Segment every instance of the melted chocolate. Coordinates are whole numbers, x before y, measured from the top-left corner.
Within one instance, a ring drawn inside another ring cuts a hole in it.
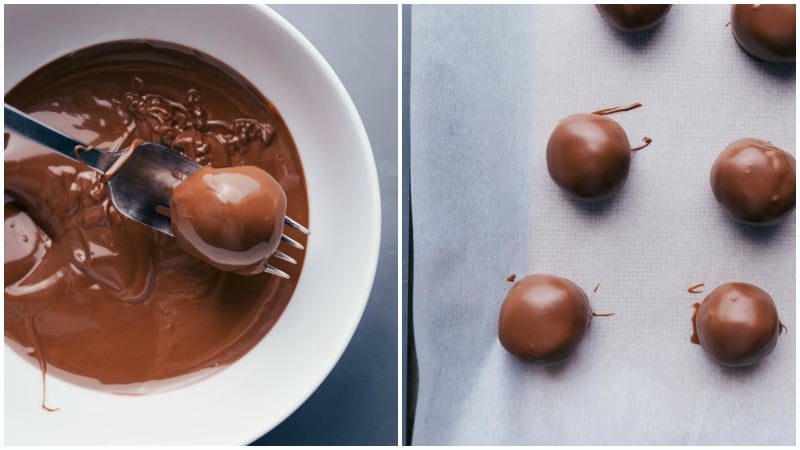
[[[647,30],[653,28],[662,22],[670,10],[673,5],[656,5],[634,4],[614,5],[604,4],[595,6],[605,20],[616,29],[623,32],[635,32]]]
[[[547,146],[547,165],[550,176],[558,185],[573,197],[580,200],[600,200],[610,197],[620,190],[627,178],[631,162],[631,145],[623,128],[615,121],[603,115],[593,114],[575,114],[562,119],[551,134]]]
[[[221,270],[253,275],[263,272],[265,259],[274,253],[280,243],[286,206],[286,196],[278,182],[264,170],[254,166],[239,166],[226,168],[205,167],[192,174],[175,188],[170,200],[170,210],[171,226],[181,249],[190,254]]]
[[[700,344],[707,353],[717,362],[726,366],[745,366],[754,364],[770,354],[775,347],[781,329],[781,325],[776,307],[771,297],[758,287],[745,283],[727,283],[716,288],[699,305],[695,305],[695,313],[692,320],[695,333],[691,341]]]
[[[747,138],[735,141],[723,150],[715,161],[711,169],[710,182],[715,197],[734,219],[743,223],[754,225],[766,225],[778,223],[788,215],[795,207],[796,173],[796,162],[793,156],[763,140]]]
[[[304,252],[290,248],[282,249],[299,262],[295,265],[273,262],[292,277],[289,281],[271,275],[241,276],[216,269],[181,251],[176,240],[123,217],[114,207],[97,172],[13,134],[5,140],[5,192],[14,199],[5,205],[5,332],[7,343],[23,355],[32,354],[42,365],[49,364],[69,381],[119,392],[141,392],[148,387],[140,383],[213,370],[235,361],[259,342],[277,320],[293,293],[304,261]],[[111,150],[127,147],[135,139],[160,142],[203,164],[219,167],[252,165],[274,175],[287,197],[286,214],[307,225],[308,203],[304,177],[296,147],[279,113],[250,83],[224,64],[194,50],[152,41],[127,41],[97,45],[53,61],[25,79],[5,95],[8,103],[97,148]],[[306,245],[305,235],[291,236]]]
[[[566,361],[580,343],[591,322],[592,312],[585,292],[573,282],[563,278],[546,275],[527,275],[512,286],[504,301],[500,312],[498,333],[500,341],[504,348],[516,357],[529,362],[547,364],[554,364]]]
[[[687,292],[694,294],[702,293],[703,292],[702,288],[705,286],[704,283],[697,283],[687,288]]]
[[[777,63],[794,63],[796,59],[796,5],[792,4],[772,5],[762,4],[760,5],[733,5],[731,13],[731,21],[733,34],[735,39],[741,48],[754,57],[765,61]]]

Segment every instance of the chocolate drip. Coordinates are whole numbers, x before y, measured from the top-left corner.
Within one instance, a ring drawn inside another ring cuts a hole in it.
[[[704,283],[696,283],[698,284],[693,285],[688,288],[687,287],[687,292],[694,294],[701,293],[703,292],[701,287],[704,287]]]

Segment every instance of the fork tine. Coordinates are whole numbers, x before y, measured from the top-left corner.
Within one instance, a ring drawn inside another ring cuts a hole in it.
[[[295,240],[289,237],[284,234],[281,235],[281,240],[294,247],[298,249],[303,250],[304,246]]]
[[[273,275],[286,279],[290,279],[290,277],[287,273],[268,264],[265,264],[265,267],[264,272]]]
[[[291,264],[297,264],[297,261],[293,258],[286,254],[278,250],[277,250],[271,255],[279,259],[287,262]]]
[[[285,215],[284,219],[284,223],[289,226],[297,230],[306,235],[310,235],[310,230],[309,230],[305,227],[296,221]]]

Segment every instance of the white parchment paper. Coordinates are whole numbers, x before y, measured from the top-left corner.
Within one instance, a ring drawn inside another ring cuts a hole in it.
[[[743,137],[763,138],[795,154],[795,69],[758,63],[739,50],[728,27],[729,6],[676,5],[656,31],[630,36],[616,32],[603,21],[593,6],[412,6],[411,83],[411,184],[414,236],[414,322],[420,378],[413,444],[795,444],[795,357],[796,353],[795,214],[782,226],[758,231],[735,224],[715,202],[707,179],[715,157],[728,143]],[[553,368],[534,367],[517,361],[500,347],[496,329],[500,305],[511,284],[504,279],[510,274],[549,273],[570,278],[585,289],[596,312],[617,312],[612,318],[596,318],[579,349],[567,363]],[[645,135],[653,138],[652,146],[634,155],[628,183],[613,200],[591,207],[569,200],[548,177],[545,161],[546,140],[559,119],[570,114],[638,102],[645,107],[611,116],[625,127],[634,146]],[[690,344],[692,304],[705,296],[686,293],[689,286],[704,281],[706,292],[729,280],[756,283],[772,295],[789,333],[781,337],[773,354],[754,367],[736,370],[722,368],[708,358],[700,347]]]

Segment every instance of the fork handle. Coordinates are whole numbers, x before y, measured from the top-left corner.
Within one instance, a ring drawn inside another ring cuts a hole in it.
[[[49,148],[77,161],[75,150],[76,146],[86,147],[85,143],[80,142],[56,129],[43,123],[4,102],[4,124],[6,128]],[[82,163],[102,173],[108,168],[102,158],[105,153],[94,149],[81,154]]]

